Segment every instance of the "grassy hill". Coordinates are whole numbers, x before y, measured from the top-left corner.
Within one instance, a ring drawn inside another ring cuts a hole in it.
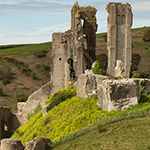
[[[30,119],[28,122],[16,130],[12,136],[12,138],[21,139],[23,144],[31,140],[35,137],[41,136],[50,138],[53,142],[52,145],[48,145],[46,149],[63,149],[67,150],[72,149],[114,149],[150,149],[150,145],[149,142],[150,138],[149,134],[150,106],[150,96],[142,95],[141,102],[137,105],[131,108],[124,111],[110,111],[102,110],[96,105],[97,99],[96,95],[92,97],[88,97],[87,99],[81,98],[74,96],[71,98],[67,93],[71,92],[68,90],[60,90],[55,96],[51,96],[48,102],[53,105],[47,107],[49,112],[42,118],[42,111],[40,111],[32,117]],[[133,41],[133,53],[137,53],[141,56],[141,60],[138,69],[140,71],[149,71],[149,52],[150,42],[144,42],[143,38],[145,31],[150,30],[150,27],[143,27],[145,28],[132,29]],[[28,61],[33,59],[37,61],[45,62],[49,62],[48,53],[50,56],[51,50],[47,47],[47,51],[46,56],[41,58],[37,58],[33,53],[38,51],[39,49],[35,49],[35,51],[24,53],[18,53],[10,56],[18,60],[23,60],[28,63],[31,69],[34,62],[36,61]],[[101,34],[97,34],[97,41],[96,54],[107,54],[106,45],[106,32]],[[6,60],[2,58],[2,60],[9,64],[11,61]],[[31,77],[27,77],[30,78],[32,82],[36,82]],[[38,84],[42,81],[37,79],[37,80]],[[27,55],[26,61],[23,58]],[[60,92],[65,93],[60,96]],[[59,100],[63,98],[63,102]],[[21,73],[22,77],[25,75]],[[98,132],[97,128],[101,130]],[[51,47],[51,42],[50,45],[46,45]],[[22,83],[23,81],[18,82]],[[28,45],[30,47],[32,45]],[[44,48],[40,48],[46,50]],[[5,55],[1,56],[4,57]]]
[[[13,112],[17,109],[16,103],[17,105],[17,100],[20,94],[20,100],[21,100],[25,97],[24,95],[28,96],[32,94],[35,91],[39,89],[39,88],[50,80],[50,75],[48,70],[49,70],[50,63],[50,59],[52,43],[48,42],[49,43],[22,45],[14,45],[0,46],[0,87],[3,91],[3,92],[0,96],[0,106],[9,106]],[[39,58],[36,54],[40,52],[42,55],[41,50],[42,52],[47,51],[44,57],[44,53],[43,52],[43,57]],[[33,74],[34,76],[36,78],[33,78]]]
[[[90,132],[79,137],[68,142],[55,147],[53,150],[122,150],[149,150],[150,148],[150,142],[149,144],[150,136],[150,116],[146,116],[146,117],[130,119],[131,120],[124,120],[111,124],[104,126],[102,131],[100,132],[96,129]]]
[[[149,123],[148,123],[150,112],[150,97],[143,94],[140,103],[136,105],[131,108],[124,111],[112,111],[108,112],[107,110],[101,110],[96,104],[98,99],[97,99],[96,95],[86,98],[79,98],[75,96],[71,98],[67,98],[59,104],[52,107],[44,117],[42,117],[42,110],[40,111],[32,117],[30,119],[27,123],[17,129],[14,133],[11,138],[20,139],[24,145],[29,141],[36,137],[46,137],[51,139],[53,143],[47,147],[49,150],[51,146],[55,149],[95,149],[102,148],[107,149],[105,144],[111,142],[108,147],[114,149],[115,147],[119,149],[121,148],[120,142],[124,143],[124,149],[126,145],[124,142],[127,142],[128,149],[131,146],[133,149],[139,146],[137,140],[142,140],[140,148],[150,147],[148,139],[150,139],[149,132]],[[57,95],[63,93],[62,97],[64,97],[67,93],[72,91],[63,89],[59,91],[51,97],[51,98],[47,101],[51,103],[56,100]],[[145,116],[148,116],[140,122],[141,119],[136,119],[129,121],[128,119]],[[101,130],[99,134],[97,130],[97,125],[100,125],[99,129]],[[114,125],[111,124],[114,122],[118,122]],[[148,138],[143,141],[143,137]],[[84,143],[86,143],[86,141],[90,141],[86,144],[82,145]],[[131,142],[136,141],[136,144]],[[146,132],[149,135],[145,135]],[[90,137],[96,137],[91,139]],[[118,121],[121,121],[120,124]],[[64,142],[68,142],[64,144]],[[135,134],[133,133],[138,132]]]
[[[47,42],[49,43],[36,44],[32,44],[12,45],[8,45],[0,46],[0,106],[9,106],[14,113],[17,109],[17,101],[19,96],[23,96],[19,100],[23,99],[31,94],[35,91],[37,90],[43,85],[49,81],[50,81],[49,69],[50,63],[50,58],[52,46],[52,42]],[[143,38],[144,34],[147,30],[150,30],[150,27],[144,27],[142,28],[132,29],[133,43],[133,53],[137,53],[141,56],[141,60],[138,66],[138,70],[141,71],[150,71],[150,42],[144,42]],[[102,54],[106,54],[107,56],[106,37],[106,33],[100,33],[96,35],[96,55]],[[46,52],[44,57],[39,58],[37,54],[40,50],[46,51],[48,51]],[[5,59],[3,58],[7,56],[12,57],[15,61],[10,61],[9,59]],[[24,63],[23,65],[17,66],[15,62],[19,62],[20,64]],[[4,76],[8,76],[5,79]]]

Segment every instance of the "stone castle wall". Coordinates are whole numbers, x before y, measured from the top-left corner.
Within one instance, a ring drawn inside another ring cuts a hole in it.
[[[95,14],[96,14],[97,10],[93,7],[87,6],[89,7],[79,7],[78,2],[76,2],[73,6],[71,10],[71,29],[70,29],[63,33],[53,33],[52,38],[52,47],[51,68],[51,72],[52,90],[53,88],[52,93],[56,92],[56,91],[67,87],[67,85],[70,80],[70,73],[69,69],[70,67],[74,70],[75,74],[76,77],[80,77],[78,76],[83,73],[86,67],[91,68],[91,64],[95,61],[96,57],[95,58],[96,37],[97,26]],[[87,41],[87,48],[86,50],[83,43],[84,34]],[[68,65],[68,60],[72,63]],[[83,20],[83,25],[81,20]]]

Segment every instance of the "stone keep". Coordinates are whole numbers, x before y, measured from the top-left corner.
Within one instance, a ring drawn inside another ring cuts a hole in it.
[[[95,58],[96,37],[97,26],[95,14],[96,14],[97,10],[93,7],[87,6],[89,7],[79,7],[78,2],[76,2],[73,6],[71,10],[71,29],[70,29],[63,33],[53,33],[52,38],[52,46],[51,67],[51,72],[52,90],[53,88],[52,93],[56,92],[56,91],[67,87],[68,82],[70,79],[70,73],[69,68],[70,66],[74,69],[76,77],[80,77],[78,76],[83,73],[85,69],[85,65],[86,63],[88,67],[90,70],[90,68],[96,57]],[[83,39],[85,36],[87,43],[87,49],[85,49]],[[72,61],[69,67],[68,60]],[[83,24],[82,22],[83,19]]]
[[[115,3],[109,3],[106,8],[106,9],[108,13],[107,21],[108,21],[107,40],[108,60],[108,68],[107,72],[109,75],[117,77],[117,76],[121,76],[125,78],[129,78],[130,76],[130,70],[132,55],[132,37],[131,33],[132,17],[132,13],[130,4],[126,3],[127,4]]]

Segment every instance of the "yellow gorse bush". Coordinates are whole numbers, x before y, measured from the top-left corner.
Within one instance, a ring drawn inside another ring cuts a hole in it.
[[[10,56],[4,56],[4,59],[11,60],[12,60],[14,59]]]

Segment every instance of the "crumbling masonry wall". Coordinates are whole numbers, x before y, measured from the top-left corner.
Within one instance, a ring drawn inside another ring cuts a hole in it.
[[[109,3],[106,8],[106,9],[108,12],[108,17],[107,19],[108,23],[107,40],[108,60],[108,70],[107,70],[109,75],[117,77],[117,76],[121,76],[127,78],[131,77],[130,76],[130,71],[132,52],[132,37],[131,33],[132,17],[132,13],[130,4],[126,3],[127,4],[115,3]]]
[[[90,69],[92,64],[95,60],[96,35],[97,27],[96,19],[95,15],[97,11],[94,7],[89,7],[91,6],[85,7],[79,7],[78,2],[76,2],[73,6],[71,10],[71,29],[68,30],[64,33],[53,33],[52,38],[52,46],[51,67],[51,73],[52,89],[52,93],[56,92],[56,91],[67,87],[68,83],[70,79],[70,74],[69,67],[70,67],[67,61],[70,59],[72,60],[72,66],[71,66],[75,72],[75,76],[79,78],[79,75],[83,73],[86,67],[85,64]],[[87,41],[87,49],[85,49],[83,43],[83,38],[85,37]],[[83,26],[81,20],[83,20]]]
[[[12,131],[11,127],[12,119],[12,115],[10,109],[11,108],[5,107],[0,107],[0,141],[2,139],[10,136]]]

